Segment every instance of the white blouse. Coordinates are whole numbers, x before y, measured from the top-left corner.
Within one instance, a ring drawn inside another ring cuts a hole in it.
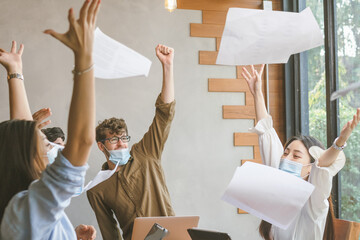
[[[312,167],[308,180],[308,181],[315,186],[315,189],[311,196],[288,229],[284,230],[275,226],[272,227],[272,233],[275,240],[303,240],[307,239],[316,240],[322,240],[325,228],[326,220],[329,208],[328,197],[330,196],[332,185],[332,179],[343,167],[345,163],[345,156],[343,152],[340,153],[338,157],[330,167],[318,167],[318,160],[325,150],[313,145],[309,150],[311,156],[316,160]],[[275,168],[279,168],[280,160],[284,150],[281,142],[273,126],[273,122],[271,117],[269,114],[268,117],[260,120],[254,128],[250,129],[250,131],[258,134],[261,157],[264,164]]]

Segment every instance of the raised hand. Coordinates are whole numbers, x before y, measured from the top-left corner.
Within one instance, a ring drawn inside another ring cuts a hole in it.
[[[164,45],[158,44],[156,48],[155,47],[156,53],[156,55],[164,67],[164,65],[171,65],[173,64],[174,54],[174,49],[166,46]]]
[[[51,122],[51,120],[44,121],[44,120],[52,115],[51,110],[50,108],[43,108],[39,110],[32,115],[33,119],[37,122],[37,126],[40,130],[41,129],[46,126],[50,124]]]
[[[96,231],[94,227],[90,225],[85,225],[81,224],[75,228],[75,231],[77,236],[77,240],[92,240],[96,238]]]
[[[100,0],[86,0],[81,8],[80,13],[79,19],[75,20],[74,12],[71,7],[68,14],[69,26],[69,30],[65,33],[58,33],[53,30],[48,29],[43,32],[49,34],[63,43],[71,49],[74,53],[75,57],[91,57],[92,50],[93,46],[94,36],[94,31],[96,23],[97,14],[99,9],[100,4]],[[82,70],[90,66],[75,66],[75,68],[79,67],[78,70]]]
[[[22,54],[24,49],[24,45],[22,44],[21,44],[19,49],[17,52],[17,46],[16,41],[12,41],[12,46],[10,52],[6,52],[5,50],[0,48],[0,64],[4,66],[8,73],[17,73],[22,74]]]
[[[358,124],[360,120],[360,108],[358,108],[355,115],[354,115],[352,120],[348,121],[344,126],[336,143],[339,146],[343,146],[350,136],[352,132]]]
[[[248,85],[251,93],[254,95],[259,92],[261,92],[262,80],[262,76],[264,68],[264,64],[262,64],[262,65],[259,72],[257,71],[253,65],[251,65],[251,75],[250,73],[245,66],[244,68],[243,66],[243,72],[241,73],[247,82]]]

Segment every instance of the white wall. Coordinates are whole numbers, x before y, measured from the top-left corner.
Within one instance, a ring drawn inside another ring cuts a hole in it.
[[[97,121],[114,116],[126,118],[133,144],[137,142],[146,131],[154,116],[154,102],[161,89],[162,74],[160,65],[155,55],[154,48],[159,42],[175,48],[175,70],[176,114],[163,155],[163,164],[174,209],[177,215],[200,215],[199,227],[227,232],[235,239],[260,239],[257,233],[258,219],[249,215],[238,215],[235,207],[219,200],[241,159],[252,159],[252,149],[247,147],[233,147],[233,132],[246,132],[254,123],[249,120],[222,120],[222,105],[244,104],[244,95],[239,93],[208,93],[207,78],[235,78],[235,67],[204,66],[198,65],[198,50],[215,50],[215,39],[189,37],[189,23],[201,23],[201,11],[177,10],[170,14],[164,9],[162,0],[103,0],[98,19],[98,25],[102,31],[152,60],[153,64],[148,78],[143,77],[115,80],[96,80]],[[72,6],[77,13],[83,1],[57,0],[0,0],[0,47],[9,51],[12,39],[25,44],[23,59],[25,82],[32,111],[45,107],[50,107],[53,113],[51,126],[59,126],[66,130],[68,111],[72,87],[73,54],[56,40],[41,32],[49,27],[60,32],[67,31],[67,10]],[[73,199],[70,207],[66,211],[74,225],[82,223],[94,225],[98,229],[95,217],[85,195]],[[9,118],[6,72],[0,69],[0,119],[5,120]],[[89,162],[90,168],[86,177],[86,183],[96,174],[104,160],[103,154],[94,145]],[[99,230],[97,239],[102,239]]]

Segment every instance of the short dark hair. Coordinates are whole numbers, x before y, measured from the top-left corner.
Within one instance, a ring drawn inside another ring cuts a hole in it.
[[[50,128],[42,129],[42,131],[46,136],[49,141],[52,142],[56,141],[56,139],[61,138],[64,142],[65,140],[65,135],[61,128],[57,127],[52,127],[54,128]]]
[[[126,131],[126,134],[128,134],[128,131],[127,126],[124,120],[125,119],[120,119],[113,117],[109,119],[105,119],[104,121],[98,123],[100,124],[96,127],[96,141],[99,142],[100,142],[106,138],[106,131],[109,131],[110,134],[116,133],[117,134],[124,130]]]

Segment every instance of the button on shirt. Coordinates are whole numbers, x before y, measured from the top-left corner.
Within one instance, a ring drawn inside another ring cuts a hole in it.
[[[325,150],[313,145],[308,151],[315,160],[315,162],[312,166],[308,181],[315,186],[315,189],[301,211],[289,227],[285,230],[272,225],[272,233],[275,240],[292,240],[323,239],[327,215],[328,214],[329,206],[328,199],[330,195],[332,186],[332,179],[343,167],[345,163],[345,156],[343,152],[340,153],[338,157],[332,165],[328,167],[322,167],[318,166],[318,160]],[[257,133],[259,136],[259,144],[261,156],[264,164],[275,168],[279,168],[280,160],[284,150],[280,140],[273,126],[273,122],[270,114],[268,117],[261,120],[257,124],[251,131]]]
[[[65,240],[69,239],[74,240],[76,236],[74,228],[64,211],[67,206],[69,206],[71,197],[78,192],[82,188],[86,171],[88,167],[87,165],[75,167],[59,152],[58,156],[53,164],[47,166],[42,174],[40,179],[32,182],[27,190],[19,192],[11,199],[6,208],[1,224],[1,235],[0,239],[8,240],[35,239]]]
[[[113,215],[114,214],[120,225],[125,240],[131,240],[134,219],[137,217],[160,216],[173,216],[174,212],[171,206],[170,196],[166,185],[165,178],[161,162],[161,155],[170,130],[170,126],[174,116],[175,108],[175,102],[169,103],[164,103],[159,96],[156,102],[156,112],[152,123],[148,131],[139,142],[133,145],[130,152],[132,157],[127,164],[120,167],[118,171],[107,180],[99,184],[87,191],[88,200],[94,211],[104,240],[121,239],[120,233]],[[105,170],[108,165],[105,163]]]

